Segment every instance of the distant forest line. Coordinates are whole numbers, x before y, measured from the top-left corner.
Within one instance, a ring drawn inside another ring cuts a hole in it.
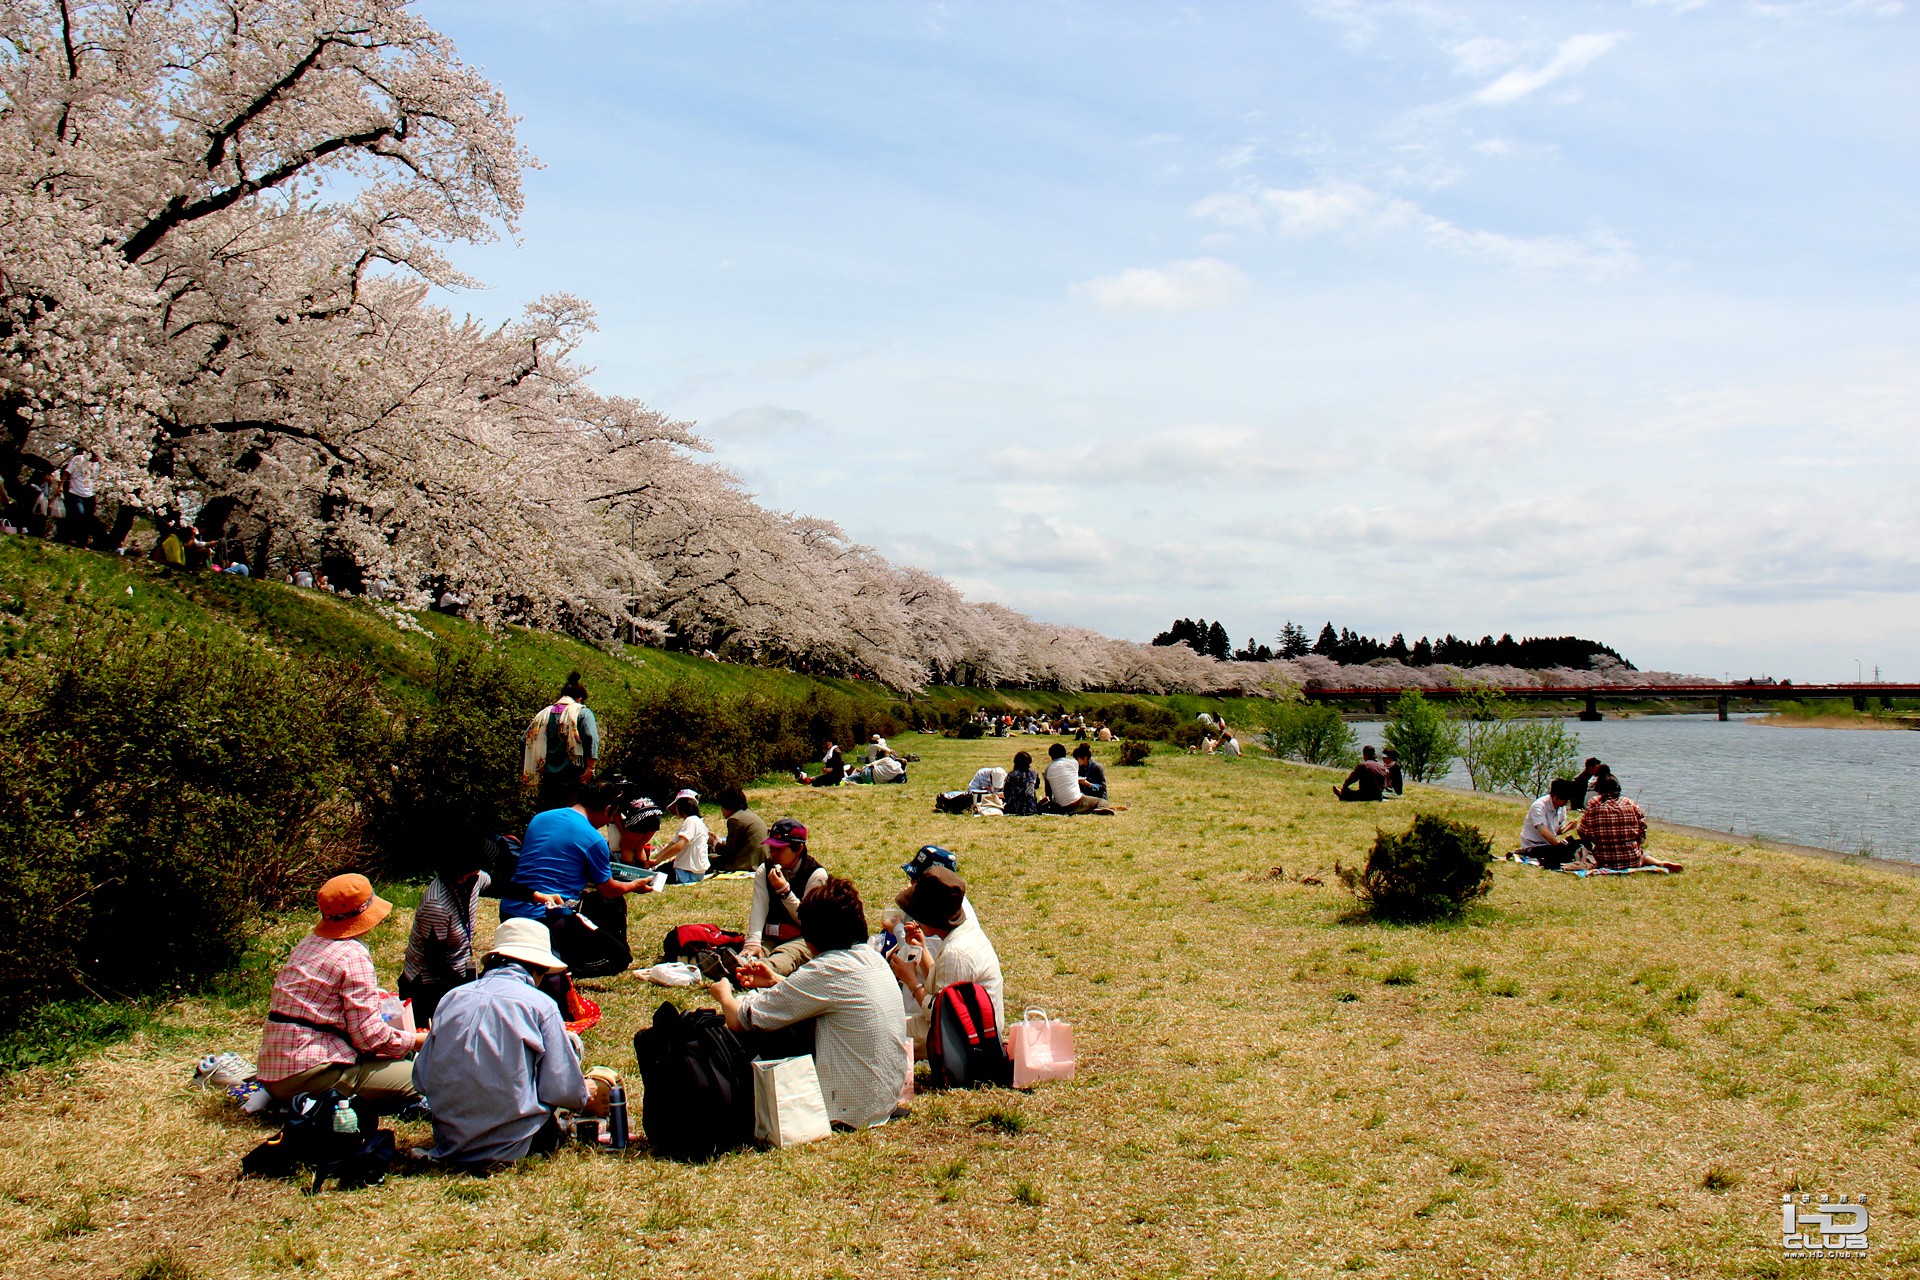
[[[1449,633],[1436,642],[1424,636],[1410,645],[1399,632],[1384,642],[1343,627],[1337,631],[1328,620],[1315,640],[1309,641],[1305,629],[1288,619],[1270,647],[1250,637],[1244,646],[1236,649],[1222,623],[1201,618],[1179,618],[1150,642],[1157,647],[1185,645],[1200,654],[1222,660],[1261,662],[1317,655],[1348,666],[1385,658],[1415,667],[1446,665],[1458,667],[1503,666],[1534,670],[1557,668],[1590,669],[1597,657],[1628,671],[1638,669],[1612,646],[1573,636],[1515,638],[1509,633],[1470,642]]]

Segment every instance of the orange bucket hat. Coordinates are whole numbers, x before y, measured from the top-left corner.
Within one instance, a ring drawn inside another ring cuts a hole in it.
[[[318,909],[322,919],[312,932],[317,936],[334,939],[354,938],[371,930],[391,913],[392,904],[376,895],[368,878],[358,874],[347,874],[330,878],[318,891]]]

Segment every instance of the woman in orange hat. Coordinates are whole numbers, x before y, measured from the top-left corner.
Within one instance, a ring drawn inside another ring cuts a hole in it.
[[[408,1056],[420,1047],[426,1032],[408,1032],[383,1020],[371,952],[360,938],[388,917],[393,905],[375,894],[367,877],[350,873],[329,879],[318,891],[319,924],[295,946],[275,979],[259,1062],[258,1081],[276,1101],[329,1089],[362,1099],[381,1111],[394,1111],[418,1099]]]

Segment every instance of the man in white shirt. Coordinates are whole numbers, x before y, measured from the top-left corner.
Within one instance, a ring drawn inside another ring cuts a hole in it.
[[[922,945],[922,957],[917,963],[904,960],[897,953],[889,959],[894,973],[921,1008],[908,1024],[917,1050],[923,1053],[936,997],[948,986],[964,982],[978,982],[987,992],[993,1006],[997,1030],[1005,1035],[1004,982],[997,951],[976,920],[966,912],[966,882],[944,866],[928,866],[895,901],[915,923],[906,927],[908,945],[924,944],[928,936],[944,940],[936,959]]]
[[[84,547],[90,541],[96,526],[95,520],[96,484],[100,459],[97,451],[75,452],[65,464],[66,518],[61,532],[64,540]]]
[[[1050,761],[1044,773],[1045,784],[1048,798],[1041,808],[1042,813],[1071,814],[1099,813],[1110,814],[1114,811],[1101,799],[1083,793],[1080,787],[1079,764],[1069,756],[1063,744],[1055,742],[1049,749]]]
[[[1548,866],[1558,866],[1574,857],[1578,850],[1578,840],[1562,833],[1563,813],[1569,801],[1569,784],[1563,780],[1554,780],[1547,795],[1541,796],[1531,804],[1523,820],[1521,835],[1521,852]]]

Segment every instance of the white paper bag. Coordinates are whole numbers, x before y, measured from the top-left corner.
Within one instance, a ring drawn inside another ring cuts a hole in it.
[[[1039,1081],[1072,1079],[1075,1068],[1075,1053],[1072,1026],[1065,1022],[1051,1019],[1044,1010],[1028,1009],[1024,1018],[1010,1025],[1010,1048],[1013,1061],[1013,1084],[1015,1088],[1026,1088]]]
[[[829,1136],[830,1126],[814,1060],[810,1055],[753,1062],[755,1125],[755,1138],[778,1148],[797,1145]]]

